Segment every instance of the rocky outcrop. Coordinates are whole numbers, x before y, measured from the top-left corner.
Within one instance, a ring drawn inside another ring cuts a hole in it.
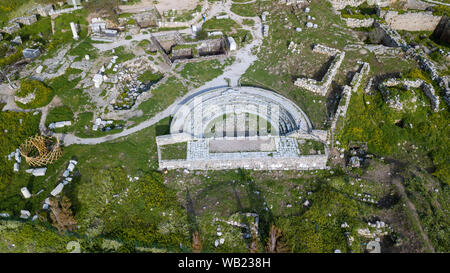
[[[406,43],[398,33],[387,25],[381,24],[375,21],[374,25],[375,29],[374,31],[370,33],[370,40],[374,43],[381,43],[386,46],[391,47],[399,47],[404,48],[406,47]]]
[[[365,19],[347,18],[343,18],[345,21],[347,26],[351,28],[366,27],[370,27],[374,24],[375,20],[372,18]]]
[[[449,43],[450,43],[450,21],[448,16],[443,16],[436,27],[433,33],[433,37],[434,37],[442,42]]]

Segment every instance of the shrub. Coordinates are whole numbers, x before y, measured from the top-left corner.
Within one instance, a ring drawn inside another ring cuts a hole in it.
[[[52,89],[48,87],[43,83],[39,81],[35,80],[26,79],[21,81],[21,86],[20,90],[16,94],[16,96],[21,97],[25,97],[33,92],[35,94],[35,98],[30,102],[26,104],[23,104],[19,102],[16,102],[19,107],[26,109],[30,109],[42,107],[46,105],[51,101],[53,97],[53,93]]]

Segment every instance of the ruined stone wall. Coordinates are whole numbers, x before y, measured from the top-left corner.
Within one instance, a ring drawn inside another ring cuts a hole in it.
[[[393,1],[391,0],[329,0],[331,3],[334,9],[339,10],[343,9],[347,5],[355,7],[358,6],[367,1],[369,5],[377,5],[381,7],[387,7]]]
[[[381,24],[377,22],[374,23],[375,29],[375,31],[381,35],[382,37],[382,41],[385,46],[394,47],[399,47],[404,48],[406,47],[406,43],[396,31],[392,29],[389,25]]]
[[[324,130],[312,130],[310,134],[307,133],[302,131],[295,131],[288,134],[286,135],[289,137],[294,137],[300,139],[317,139],[323,142],[326,142],[328,137],[328,131]]]
[[[375,20],[372,18],[365,19],[347,18],[343,18],[345,21],[347,26],[351,28],[366,27],[370,27],[374,24]]]
[[[179,49],[172,49],[172,59],[179,59],[190,58],[194,57],[192,48],[181,48]]]
[[[301,156],[297,158],[262,158],[255,160],[243,159],[221,160],[194,160],[190,161],[184,160],[160,160],[159,165],[159,169],[178,169],[183,168],[191,170],[213,170],[236,169],[240,168],[254,170],[306,170],[325,169],[327,168],[326,164],[328,159],[328,155],[311,155],[307,156]]]
[[[390,106],[399,110],[403,109],[402,104],[394,98],[389,97],[389,91],[384,87],[402,86],[406,89],[405,92],[409,92],[408,89],[411,88],[422,88],[426,95],[430,100],[433,111],[438,112],[439,110],[439,99],[436,95],[435,90],[433,86],[420,79],[412,80],[400,80],[393,78],[386,80],[379,85],[380,92],[381,92],[385,100]]]
[[[172,66],[175,66],[177,64],[182,64],[198,62],[202,61],[211,60],[222,58],[227,55],[222,54],[224,55],[216,55],[202,56],[193,58],[185,59],[175,59],[172,64]]]
[[[197,48],[200,56],[213,55],[223,54],[226,53],[225,46],[224,38],[223,37],[219,39],[214,39],[201,41],[197,43],[198,47]]]
[[[438,16],[434,16],[431,12],[409,12],[400,14],[396,11],[387,11],[384,16],[386,22],[391,28],[396,30],[417,31],[433,31],[439,23],[442,17]]]
[[[446,103],[449,104],[450,89],[448,83],[447,77],[443,76],[440,76],[436,67],[433,62],[426,57],[423,52],[417,52],[412,49],[407,50],[407,54],[415,58],[419,64],[420,68],[430,73],[430,75],[433,81],[437,82],[439,86],[442,90],[443,96]]]
[[[424,82],[423,86],[422,87],[425,93],[430,100],[431,104],[432,107],[435,112],[439,111],[439,100],[435,93],[434,87],[430,84]]]
[[[315,45],[312,52],[324,54],[329,56],[333,56],[334,59],[327,72],[323,78],[320,82],[313,79],[298,78],[294,83],[295,85],[315,93],[317,93],[323,96],[327,94],[333,80],[336,75],[339,68],[340,67],[345,56],[345,52],[342,52],[336,49],[331,48],[321,45]]]
[[[156,142],[158,146],[163,145],[167,145],[181,142],[185,142],[193,140],[192,136],[186,133],[180,133],[176,134],[166,135],[156,137]]]

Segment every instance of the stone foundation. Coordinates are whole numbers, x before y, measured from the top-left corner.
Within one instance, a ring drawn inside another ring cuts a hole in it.
[[[336,75],[339,68],[340,67],[345,56],[345,53],[333,48],[331,48],[317,44],[319,45],[314,45],[313,52],[327,55],[333,57],[334,59],[327,72],[320,82],[313,79],[299,78],[293,83],[297,86],[303,88],[307,90],[324,96],[327,94],[333,80]]]

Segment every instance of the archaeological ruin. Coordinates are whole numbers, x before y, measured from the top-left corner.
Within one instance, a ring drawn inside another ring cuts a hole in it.
[[[271,91],[253,87],[220,87],[210,90],[199,91],[179,104],[174,114],[170,127],[171,134],[157,137],[159,169],[174,169],[179,168],[194,169],[230,169],[241,168],[259,170],[294,170],[325,169],[328,157],[328,148],[326,144],[327,131],[313,130],[310,120],[298,106],[289,100]],[[187,157],[176,159],[164,159],[163,150],[172,145],[181,145],[180,153],[185,152]],[[312,141],[318,142],[324,148],[305,153],[298,147]]]

